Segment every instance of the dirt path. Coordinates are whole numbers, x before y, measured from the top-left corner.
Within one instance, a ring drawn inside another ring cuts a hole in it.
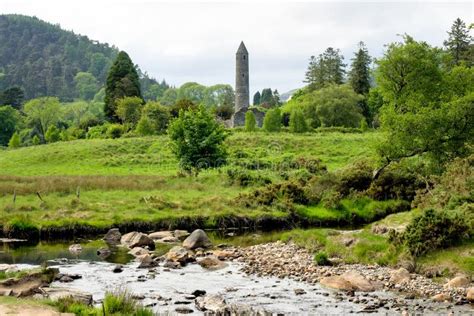
[[[38,306],[27,306],[7,304],[0,304],[0,315],[6,315],[4,316],[10,315],[33,316],[74,316],[74,314],[66,313],[62,313],[58,312],[53,309],[48,307]]]

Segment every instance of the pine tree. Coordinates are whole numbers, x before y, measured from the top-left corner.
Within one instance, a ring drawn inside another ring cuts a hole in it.
[[[143,100],[140,89],[139,77],[136,69],[130,58],[126,52],[121,51],[114,62],[108,74],[106,85],[104,103],[105,101],[104,110],[106,117],[109,121],[118,122],[119,120],[116,111],[117,106],[116,101],[125,97],[138,97]]]
[[[258,91],[254,94],[253,99],[253,105],[258,105],[260,104],[261,96],[259,91]]]
[[[351,69],[349,73],[349,81],[353,89],[357,94],[366,95],[368,94],[370,87],[370,68],[371,58],[368,53],[368,51],[364,43],[360,41],[359,48],[352,60]]]
[[[262,90],[262,93],[260,99],[260,104],[270,106],[272,106],[273,102],[273,94],[271,89],[270,88],[266,88]]]
[[[306,78],[304,82],[308,83],[310,90],[314,90],[322,88],[330,84],[341,84],[344,82],[345,70],[345,65],[343,62],[344,57],[340,53],[339,49],[335,49],[330,47],[325,50],[325,52],[317,57],[311,56],[309,65],[305,77]]]
[[[457,65],[462,61],[466,61],[470,64],[472,64],[474,57],[472,54],[472,42],[473,38],[469,35],[469,30],[464,22],[459,18],[457,18],[452,25],[451,30],[447,32],[449,36],[448,40],[444,41],[445,46],[451,54],[453,58],[453,62]]]
[[[253,111],[248,111],[246,112],[245,117],[245,130],[248,132],[252,132],[256,130],[256,119]]]
[[[303,111],[300,109],[294,109],[291,113],[290,115],[289,124],[290,131],[294,133],[303,133],[308,131],[308,128]]]

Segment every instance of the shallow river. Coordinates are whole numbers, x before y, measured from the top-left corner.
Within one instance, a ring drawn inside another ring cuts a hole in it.
[[[53,282],[52,286],[79,289],[93,294],[94,302],[99,305],[106,291],[127,290],[140,298],[143,304],[151,307],[155,312],[165,315],[173,315],[176,308],[184,306],[193,309],[195,315],[201,313],[195,308],[193,299],[188,296],[195,290],[203,290],[210,294],[221,294],[228,303],[241,303],[276,314],[295,315],[344,315],[352,313],[364,313],[363,308],[385,298],[397,299],[394,293],[378,292],[363,294],[364,304],[356,304],[336,293],[316,285],[312,285],[288,279],[247,275],[239,271],[241,267],[239,263],[229,262],[226,268],[216,271],[208,271],[196,264],[189,264],[182,269],[170,270],[160,267],[150,270],[137,268],[137,264],[124,248],[116,248],[109,257],[102,259],[96,254],[98,248],[105,246],[105,243],[99,240],[93,241],[82,240],[83,252],[77,256],[71,254],[68,250],[70,243],[39,243],[35,245],[20,243],[0,243],[0,263],[18,264],[22,267],[36,266],[46,261],[49,266],[58,267],[61,273],[72,274],[79,274],[83,277],[70,283]],[[470,314],[472,310],[468,307],[457,307],[444,304],[433,304],[420,300],[410,300],[405,307],[410,311],[420,311],[422,306],[426,314],[436,314],[447,315],[453,309],[459,314]],[[249,235],[245,237],[224,239],[211,235],[215,242],[225,242],[231,244],[235,241],[239,245],[243,245],[273,240],[276,236]],[[384,315],[400,315],[401,311],[388,304],[374,313]],[[113,273],[113,269],[117,263],[124,264],[122,273]],[[157,253],[165,253],[170,246],[163,246],[157,249]],[[304,290],[304,294],[297,295],[294,289]]]

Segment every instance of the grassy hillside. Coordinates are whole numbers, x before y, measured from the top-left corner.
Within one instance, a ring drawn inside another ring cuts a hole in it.
[[[253,172],[277,182],[281,180],[281,172],[270,166],[289,157],[319,158],[331,170],[335,170],[361,158],[371,158],[375,156],[374,142],[382,136],[377,133],[362,133],[346,134],[333,132],[301,135],[282,133],[271,135],[260,133],[235,133],[227,140],[232,164],[219,170],[210,170],[203,172],[197,177],[185,177],[179,175],[177,162],[170,151],[167,136],[110,140],[83,140],[9,150],[0,152],[0,209],[2,213],[0,225],[18,225],[18,221],[40,226],[62,226],[80,223],[101,227],[123,222],[173,220],[185,217],[202,218],[212,227],[220,217],[232,215],[253,218],[265,216],[282,217],[289,215],[283,210],[265,208],[249,209],[234,203],[237,196],[263,185],[258,183],[243,187],[230,182],[225,170],[234,168],[243,153],[252,156],[245,161],[265,164],[265,168]],[[308,213],[318,219],[326,219],[326,210],[313,209]],[[15,191],[16,201],[12,203]],[[37,196],[38,191],[42,199]]]

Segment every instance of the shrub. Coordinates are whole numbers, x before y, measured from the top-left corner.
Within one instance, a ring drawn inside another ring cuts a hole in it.
[[[123,126],[119,124],[110,124],[107,128],[107,130],[106,134],[108,138],[110,138],[114,139],[119,138],[124,134],[124,130],[125,131]]]
[[[402,236],[402,240],[407,247],[410,253],[415,257],[420,256],[430,251],[441,248],[445,248],[454,245],[464,239],[469,238],[470,230],[472,230],[467,223],[465,216],[455,212],[449,213],[446,211],[435,211],[431,209],[424,212],[422,215],[415,218],[410,222]]]
[[[254,175],[250,172],[239,168],[237,169],[228,169],[227,171],[227,175],[229,179],[231,184],[237,184],[242,187],[245,187],[251,185],[259,185],[257,184],[263,185],[270,184],[271,180],[260,175]]]
[[[153,125],[150,119],[146,116],[142,116],[139,121],[136,128],[136,131],[139,135],[144,136],[154,135],[155,134],[155,130]]]
[[[364,160],[360,160],[340,171],[338,175],[339,179],[338,190],[343,196],[347,196],[351,191],[363,191],[367,190],[370,186],[372,181],[372,174],[373,168],[370,163]]]
[[[240,194],[237,198],[237,202],[247,207],[263,205],[268,206],[276,204],[278,202],[303,204],[307,204],[308,202],[303,186],[299,183],[290,181],[284,181],[286,182],[275,184],[271,184],[247,194]]]
[[[328,266],[332,264],[328,258],[327,254],[324,252],[317,252],[314,257],[314,261],[315,261],[317,265],[322,266]]]
[[[362,118],[360,122],[360,130],[364,132],[368,130],[368,124],[365,118]]]
[[[163,106],[157,102],[147,102],[142,112],[142,120],[145,116],[149,121],[150,125],[153,131],[153,134],[161,134],[165,133],[169,123],[171,116],[169,108]]]
[[[32,139],[32,145],[38,145],[40,144],[40,140],[38,136],[36,134]]]
[[[128,123],[135,126],[140,118],[142,109],[143,100],[139,97],[125,97],[118,100],[117,105],[116,113],[123,123]]]
[[[19,132],[14,132],[8,143],[8,147],[11,148],[16,148],[20,147],[21,143],[20,137],[18,133]]]
[[[89,128],[87,133],[86,136],[87,139],[95,139],[106,138],[106,136],[108,125],[103,124],[105,125],[94,126]]]
[[[218,123],[212,115],[201,105],[198,110],[180,111],[178,118],[172,121],[168,129],[168,133],[172,142],[172,151],[179,160],[180,168],[188,173],[195,172],[196,175],[202,169],[221,166],[226,163],[227,155],[227,151],[223,141],[227,138],[227,134],[223,125]]]
[[[57,142],[61,140],[61,133],[59,129],[54,125],[51,125],[48,129],[45,134],[45,138],[46,142],[51,143]]]
[[[290,116],[289,123],[289,127],[291,132],[296,133],[303,133],[308,131],[308,127],[307,124],[305,120],[304,113],[299,109],[293,109]]]
[[[264,118],[263,125],[263,129],[268,132],[279,132],[281,128],[281,112],[279,108],[274,108],[276,109],[272,109],[268,110]]]
[[[245,117],[245,130],[248,132],[252,132],[256,130],[256,119],[254,114],[253,111],[250,110],[246,112]]]

